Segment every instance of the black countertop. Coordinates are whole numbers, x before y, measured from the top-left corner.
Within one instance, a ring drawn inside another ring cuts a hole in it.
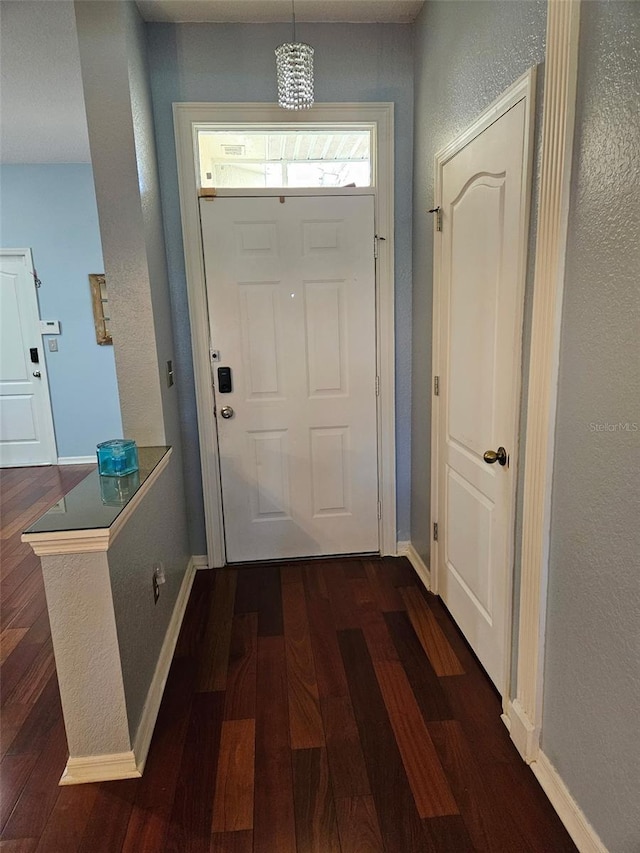
[[[26,534],[109,528],[170,450],[168,446],[138,447],[139,471],[124,477],[105,477],[99,475],[97,468],[89,474],[60,501],[43,515],[25,531]]]

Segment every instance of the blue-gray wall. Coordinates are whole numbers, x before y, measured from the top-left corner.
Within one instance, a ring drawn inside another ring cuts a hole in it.
[[[290,25],[147,24],[151,79],[173,313],[177,372],[184,443],[186,486],[193,553],[206,553],[190,333],[179,206],[172,110],[173,101],[270,102],[276,101],[274,48],[290,35]],[[299,36],[315,47],[316,101],[391,101],[395,103],[396,187],[396,323],[397,343],[396,376],[398,539],[409,539],[410,440],[411,230],[413,103],[412,27],[405,25],[350,25],[308,24],[299,26]]]
[[[106,271],[113,284],[113,326],[120,333],[116,341],[116,365],[120,385],[123,423],[138,444],[171,444],[174,450],[167,467],[133,518],[131,532],[123,532],[108,555],[130,726],[134,729],[155,670],[191,553],[187,526],[176,387],[167,388],[164,360],[173,356],[167,273],[159,200],[160,196],[150,97],[144,27],[134,2],[115,3],[110,0],[83,0],[75,3],[84,93]],[[163,560],[168,578],[157,607],[153,600],[151,580],[154,560]]]
[[[636,2],[583,2],[575,150],[562,333],[545,663],[545,682],[542,747],[611,853],[637,853],[640,842],[640,750],[636,732],[640,693],[640,353],[640,5]],[[415,57],[413,371],[411,539],[421,554],[428,559],[430,528],[430,412],[431,374],[432,224],[425,212],[433,200],[433,156],[530,65],[544,61],[546,13],[544,2],[428,2],[416,24]],[[525,400],[529,349],[532,267],[530,259],[525,311],[523,364]],[[530,253],[535,249],[536,162]],[[538,78],[540,100],[544,66]],[[527,412],[521,411],[521,437]]]
[[[636,853],[640,848],[640,742],[637,731],[640,706],[640,4],[636,2],[586,2],[582,3],[576,128],[564,298],[553,492],[542,741],[543,748],[611,853]]]
[[[434,200],[434,155],[476,119],[478,115],[510,85],[531,67],[545,61],[546,3],[542,0],[476,0],[472,2],[452,0],[448,2],[427,2],[415,25],[415,93],[413,249],[413,340],[411,455],[411,541],[428,565],[431,530],[430,490],[432,300],[433,239],[431,215],[427,213]],[[530,268],[526,286],[523,358],[523,377],[527,376],[532,274]],[[530,256],[535,246],[533,210],[530,243]],[[538,171],[536,163],[534,182],[534,209]],[[542,90],[543,78],[538,74],[538,90]],[[521,436],[525,420],[524,411],[521,416]],[[526,396],[526,380],[523,384],[523,400]],[[517,597],[518,575],[516,571],[515,592]]]
[[[34,266],[43,283],[38,292],[41,318],[60,320],[61,334],[55,337],[60,347],[57,353],[49,353],[47,345],[48,336],[43,337],[58,453],[62,457],[94,455],[97,442],[123,436],[112,346],[100,346],[96,342],[88,274],[104,272],[102,252],[91,164],[64,165],[0,165],[0,245],[4,248],[32,248]]]

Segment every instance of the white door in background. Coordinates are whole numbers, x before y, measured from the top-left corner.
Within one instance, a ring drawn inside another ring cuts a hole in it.
[[[0,252],[0,466],[23,466],[53,464],[57,463],[57,455],[46,368],[40,330],[40,318],[30,250],[2,250]],[[31,348],[37,351],[38,363],[31,361]]]
[[[376,401],[376,330],[373,196],[327,196],[274,198],[217,198],[200,202],[212,350],[219,356],[213,363],[227,561],[234,562],[375,551],[379,550]],[[221,393],[218,367],[231,367],[232,392]],[[225,419],[225,407],[234,411]]]
[[[528,198],[526,190],[527,106],[523,99],[446,162],[442,172],[442,234],[440,304],[440,421],[438,472],[438,592],[497,687],[503,694],[509,660],[508,640],[512,602],[512,552],[515,492],[513,459],[485,462],[484,453],[504,448],[508,457],[516,453],[523,308],[523,274],[527,245],[523,226]]]

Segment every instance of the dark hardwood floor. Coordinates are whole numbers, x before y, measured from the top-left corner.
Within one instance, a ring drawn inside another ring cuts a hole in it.
[[[2,470],[2,760],[1,851],[8,853],[118,853],[197,853],[376,853],[495,851],[568,851],[576,849],[529,769],[521,762],[500,719],[500,700],[438,599],[425,592],[406,559],[334,560],[198,572],[192,592],[142,779],[62,788],[57,784],[66,760],[66,744],[39,562],[20,540],[20,530],[88,473],[86,467]]]

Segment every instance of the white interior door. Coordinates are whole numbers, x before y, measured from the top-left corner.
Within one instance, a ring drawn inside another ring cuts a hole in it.
[[[25,466],[57,463],[57,456],[46,369],[39,323],[40,318],[30,250],[0,250],[0,466]],[[37,351],[37,364],[31,359],[31,348]]]
[[[375,279],[373,197],[369,196],[274,198],[222,198],[201,201],[201,218],[212,347],[217,357],[213,363],[227,561],[233,562],[374,551],[379,550],[376,403]],[[232,392],[221,393],[219,367],[231,367]]]
[[[440,376],[438,486],[438,592],[501,693],[505,690],[509,654],[508,643],[511,615],[513,517],[515,494],[515,462],[520,382],[524,267],[526,248],[527,103],[522,99],[444,164],[441,181],[442,231],[439,323],[440,341],[439,368]],[[503,447],[507,458],[488,464],[483,454]]]

